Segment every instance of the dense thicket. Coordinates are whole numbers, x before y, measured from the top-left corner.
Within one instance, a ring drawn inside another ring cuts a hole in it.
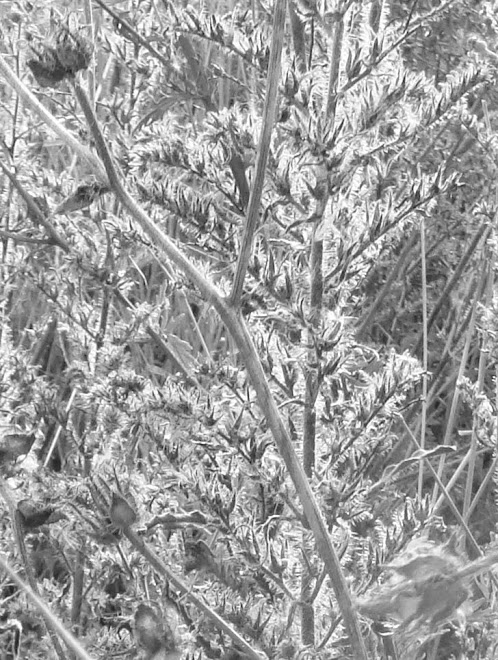
[[[495,533],[496,403],[495,274],[497,24],[492,0],[276,2],[171,3],[165,0],[83,2],[0,2],[2,62],[0,67],[1,159],[0,491],[4,500],[0,540],[3,561],[40,593],[45,608],[30,606],[11,574],[0,573],[0,642],[7,658],[67,657],[50,622],[47,636],[40,612],[52,611],[93,657],[196,658],[493,658],[498,640],[493,611],[495,584],[488,574]],[[286,5],[281,57],[278,53],[278,11]],[[468,563],[484,576],[471,583],[463,568]],[[310,488],[291,465],[297,455]],[[320,520],[330,535],[332,552],[320,535]],[[36,101],[58,122],[52,126]],[[153,234],[140,212],[162,233]],[[127,202],[121,184],[140,209]]]

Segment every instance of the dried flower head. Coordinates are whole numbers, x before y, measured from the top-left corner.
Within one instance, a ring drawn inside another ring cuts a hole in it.
[[[78,29],[71,30],[66,26],[62,26],[51,40],[40,43],[37,48],[31,47],[34,56],[27,61],[27,65],[30,69],[39,85],[43,87],[54,87],[64,79],[72,77],[79,71],[87,68],[90,64],[92,53],[91,45]]]
[[[39,50],[32,49],[35,56],[26,62],[37,82],[42,87],[54,87],[64,79],[66,72],[59,60],[55,49],[47,45],[42,45]]]
[[[45,506],[30,499],[24,499],[18,502],[17,509],[22,524],[25,529],[34,529],[46,524],[52,523],[65,517],[62,513],[56,511],[55,507],[51,506]]]
[[[59,62],[68,75],[73,75],[78,71],[86,69],[90,64],[92,53],[92,49],[89,42],[77,31],[70,31],[67,27],[63,26],[56,36],[56,51]]]
[[[108,186],[98,181],[93,180],[91,181],[83,182],[55,209],[54,214],[58,214],[69,213],[88,207],[95,201],[110,190]]]
[[[109,516],[113,524],[119,529],[126,529],[135,523],[137,519],[137,515],[134,509],[128,501],[121,495],[113,490],[112,495],[112,499],[109,514]]]

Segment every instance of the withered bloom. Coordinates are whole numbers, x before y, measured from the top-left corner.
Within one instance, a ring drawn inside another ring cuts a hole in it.
[[[34,56],[27,61],[27,65],[32,72],[36,80],[41,87],[54,87],[63,80],[69,77],[73,77],[78,71],[86,69],[90,64],[92,53],[92,49],[89,41],[76,31],[63,26],[58,31],[52,41],[41,43],[38,48],[32,48]]]
[[[108,186],[97,181],[86,182],[81,183],[72,194],[65,199],[54,211],[55,214],[69,213],[89,206],[95,201],[110,190]]]

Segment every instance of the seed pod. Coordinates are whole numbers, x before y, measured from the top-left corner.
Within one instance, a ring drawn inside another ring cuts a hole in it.
[[[112,524],[120,529],[124,529],[128,528],[136,522],[137,518],[137,514],[133,508],[124,497],[114,491],[112,493],[112,499],[109,514]]]

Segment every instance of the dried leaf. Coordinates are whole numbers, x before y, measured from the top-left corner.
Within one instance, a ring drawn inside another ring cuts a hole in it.
[[[29,434],[6,434],[0,438],[0,464],[17,459],[20,455],[26,455],[30,450],[35,438],[35,433]]]
[[[61,514],[57,514],[54,507],[45,507],[41,506],[29,499],[22,499],[17,506],[17,511],[21,517],[22,523],[25,529],[33,529],[45,524],[48,524],[59,519]]]

